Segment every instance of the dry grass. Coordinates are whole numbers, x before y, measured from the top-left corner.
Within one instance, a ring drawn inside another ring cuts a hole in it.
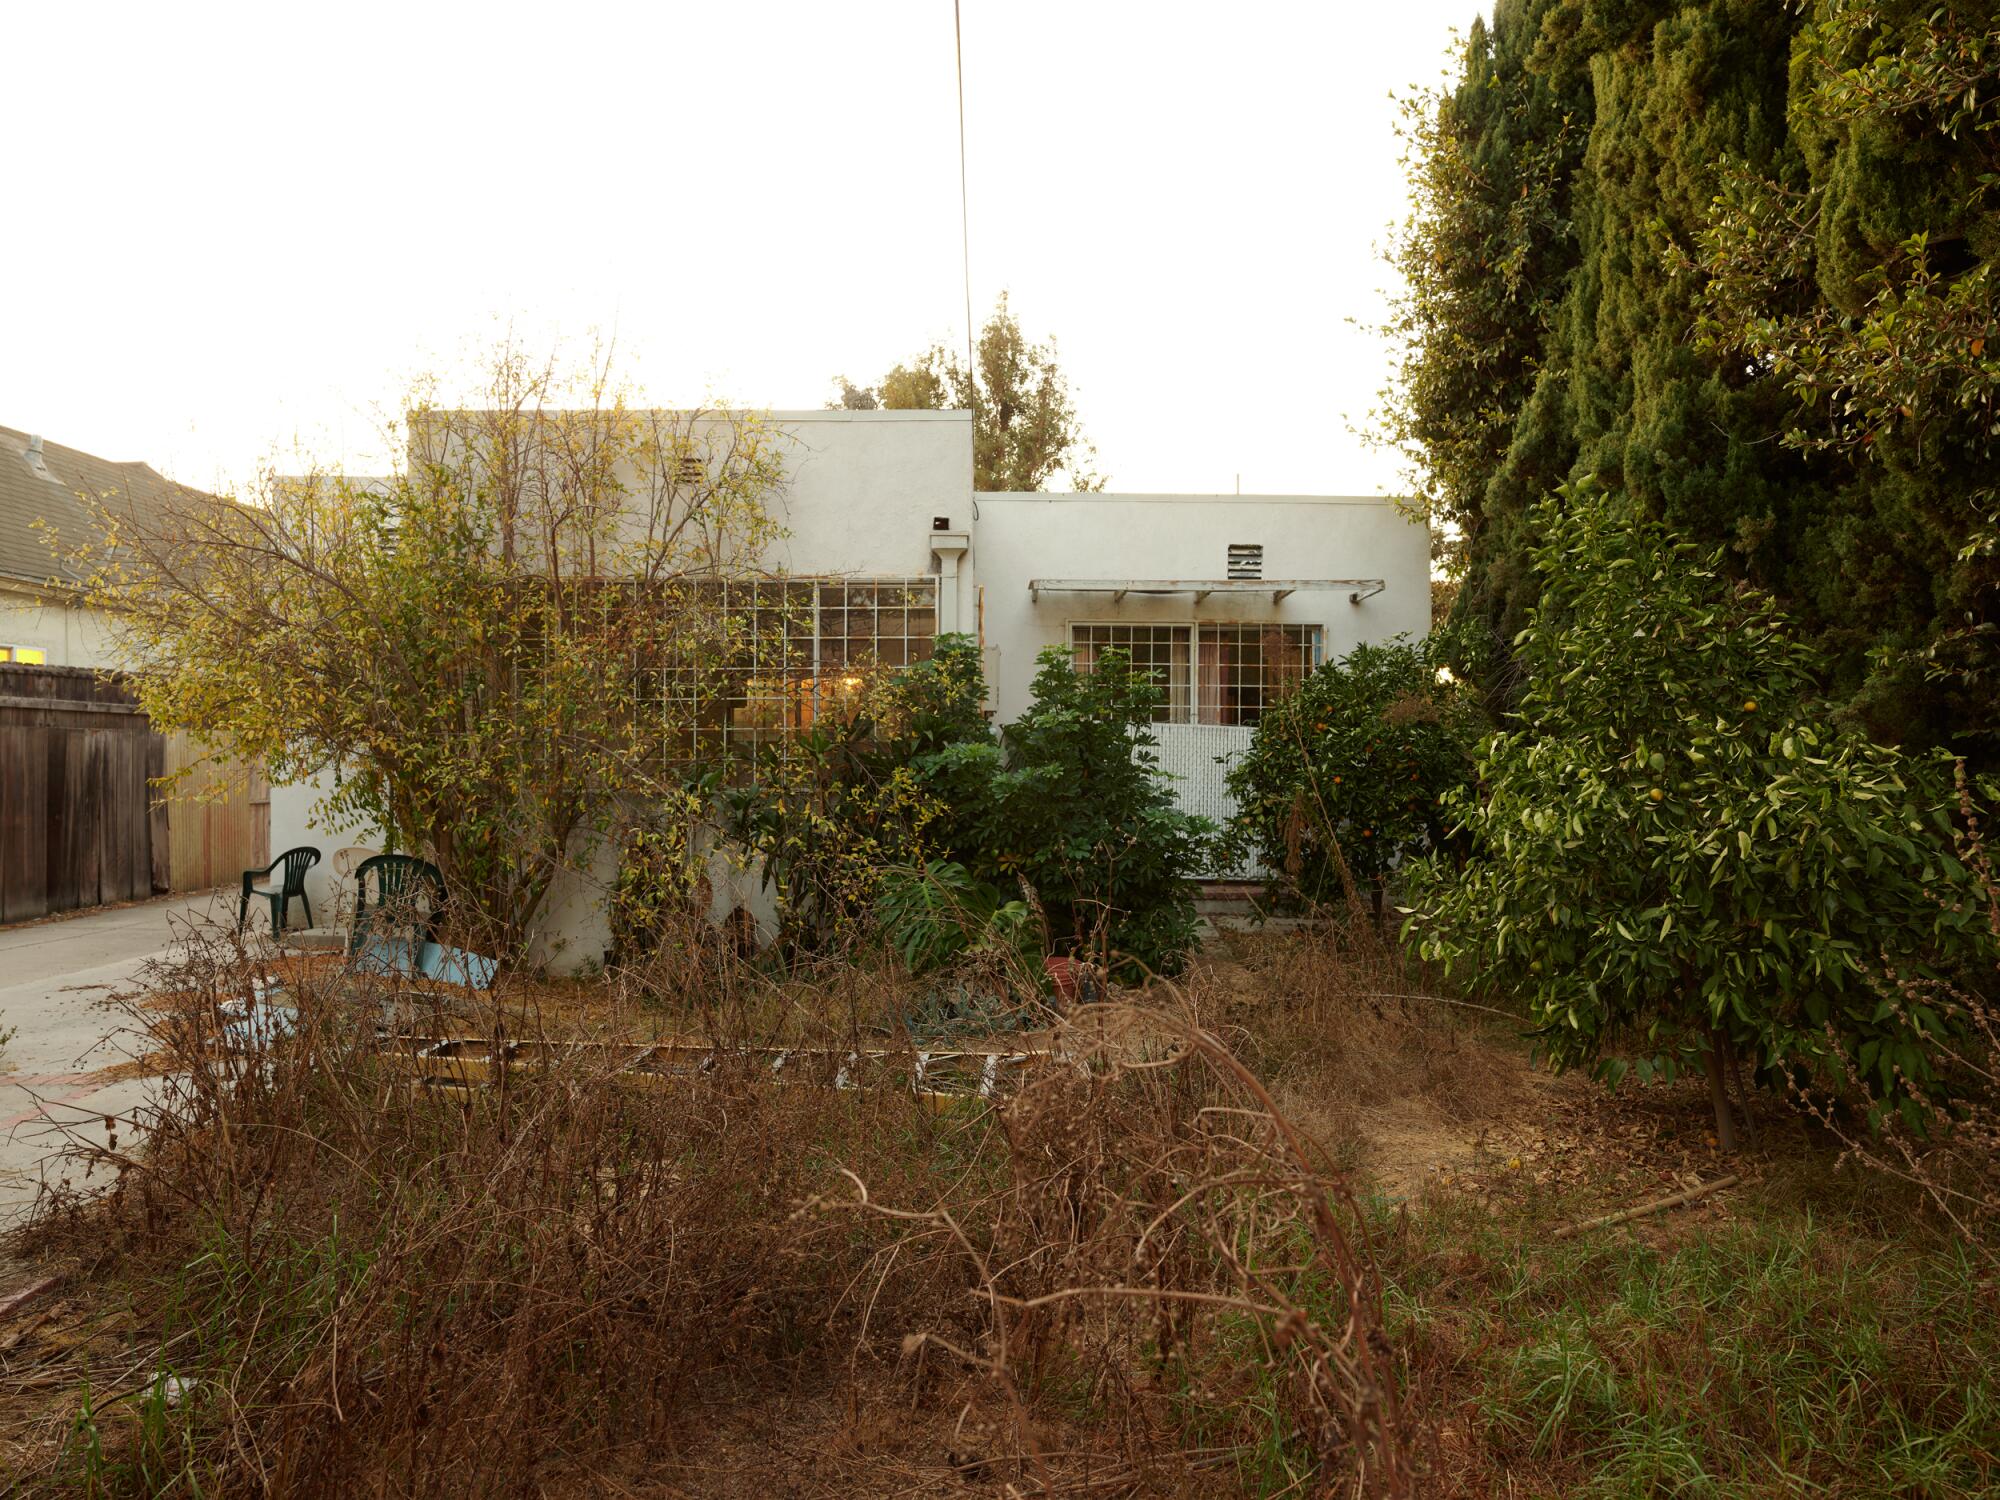
[[[1509,1117],[1549,1081],[1526,1070],[1506,1019],[1457,1001],[1411,965],[1366,913],[1292,933],[1223,938],[1203,958],[1202,984],[1216,1023],[1270,1087],[1280,1108],[1311,1134],[1343,1165],[1365,1167],[1392,1194],[1410,1191],[1436,1162],[1459,1154],[1469,1126]]]
[[[262,1059],[218,1052],[215,1004],[247,977],[226,947],[158,976],[164,1007],[148,1013],[181,1072],[110,1200],[52,1204],[26,1247],[71,1267],[66,1299],[0,1348],[0,1427],[31,1492],[654,1495],[1186,1494],[1975,1495],[2000,1484],[2000,1286],[1920,1212],[1927,1198],[1857,1172],[1814,1124],[1766,1101],[1754,1152],[1723,1161],[1696,1084],[1615,1093],[1533,1071],[1511,1023],[1434,989],[1362,917],[1342,927],[1218,941],[1186,983],[1077,1013],[1046,1038],[1068,1055],[1008,1100],[924,1102],[901,1090],[780,1086],[748,1065],[665,1089],[628,1087],[576,1055],[487,1091],[420,1089],[376,1054],[350,980],[323,965],[298,971],[303,1032]],[[894,984],[858,968],[783,980],[742,969],[707,1007],[601,980],[540,1013],[565,1035],[699,1033],[741,1042],[860,1039],[908,1003]],[[1557,1241],[1556,1228],[1728,1170],[1744,1182],[1681,1211]],[[476,1002],[517,1030],[537,1017],[516,992]],[[411,990],[390,1010],[418,1020],[443,997]]]
[[[172,1060],[158,1104],[98,1158],[120,1172],[106,1196],[50,1199],[18,1248],[67,1267],[79,1337],[0,1367],[0,1393],[35,1394],[8,1431],[29,1492],[284,1494],[722,1493],[769,1483],[771,1455],[734,1462],[737,1480],[705,1477],[749,1414],[784,1399],[816,1412],[829,1449],[792,1493],[909,1492],[918,1472],[943,1490],[987,1478],[1027,1493],[1178,1493],[1297,1480],[1329,1492],[1409,1493],[1391,1356],[1356,1208],[1186,1003],[1137,1019],[1114,1009],[1076,1017],[1064,1035],[1066,1058],[1005,1103],[928,1101],[903,1090],[780,1085],[747,1063],[672,1087],[633,1087],[576,1055],[484,1090],[422,1087],[377,1050],[374,1019],[453,1009],[423,989],[307,964],[288,974],[298,1029],[251,1051],[221,1046],[223,1010],[259,976],[234,942],[211,937],[156,974],[136,1004]],[[772,1014],[751,1008],[681,1019],[727,1037],[760,1035]],[[862,1005],[857,994],[823,1006],[813,1023],[830,1035]]]
[[[1378,1254],[1421,1494],[1974,1496],[2000,1486],[2000,1288],[1923,1183],[1901,1184],[1861,1169],[1833,1135],[1775,1098],[1760,1101],[1756,1147],[1730,1159],[1716,1148],[1700,1081],[1608,1092],[1578,1075],[1553,1078],[1529,1067],[1525,1042],[1509,1019],[1456,1003],[1377,939],[1366,915],[1324,930],[1217,945],[1208,961],[1233,1045],[1268,1076],[1283,1109],[1372,1185]],[[1556,1230],[1600,1213],[1646,1202],[1725,1172],[1740,1174],[1741,1185],[1670,1213],[1559,1240]]]

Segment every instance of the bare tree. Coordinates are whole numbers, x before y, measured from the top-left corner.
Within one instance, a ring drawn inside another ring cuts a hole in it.
[[[104,535],[81,548],[87,599],[112,613],[144,707],[162,729],[186,729],[217,753],[264,761],[275,781],[331,780],[318,812],[330,821],[363,821],[438,863],[460,909],[489,926],[488,939],[509,952],[524,940],[556,877],[629,806],[681,781],[705,743],[699,725],[713,715],[752,617],[718,606],[720,582],[754,573],[762,546],[778,532],[766,504],[784,483],[782,436],[753,412],[635,410],[598,358],[572,373],[503,347],[492,359],[482,407],[452,410],[421,389],[406,407],[406,463],[387,480],[359,481],[329,472],[264,477],[251,495],[220,499],[190,492],[144,516],[106,507]]]

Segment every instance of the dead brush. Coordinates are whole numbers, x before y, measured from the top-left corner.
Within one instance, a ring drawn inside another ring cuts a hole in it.
[[[1225,1004],[1212,1019],[1286,1100],[1307,1100],[1315,1111],[1348,1112],[1380,1106],[1415,1095],[1452,1120],[1490,1117],[1510,1102],[1519,1072],[1485,1040],[1492,1028],[1517,1028],[1515,1017],[1447,993],[1374,918],[1363,902],[1321,910],[1316,921],[1295,932],[1267,934],[1240,947],[1255,979],[1254,1001]]]
[[[137,1011],[165,1047],[167,1073],[121,1151],[90,1153],[120,1173],[108,1194],[53,1196],[26,1233],[23,1249],[63,1256],[130,1300],[143,1333],[138,1390],[165,1375],[189,1392],[170,1415],[175,1440],[158,1451],[102,1413],[120,1392],[96,1392],[90,1437],[47,1431],[48,1490],[148,1493],[182,1482],[203,1493],[484,1495],[531,1491],[555,1456],[642,1443],[673,1453],[700,1407],[836,1367],[855,1330],[828,1312],[875,1248],[793,1213],[837,1160],[852,1160],[916,1196],[954,1123],[905,1093],[769,1085],[748,1065],[670,1086],[635,1084],[580,1050],[546,1049],[544,1067],[476,1090],[425,1086],[377,1046],[375,1019],[407,982],[337,967],[298,977],[287,990],[296,1018],[226,1045],[229,1009],[261,976],[228,935],[209,934],[150,980],[172,1009]],[[901,1310],[929,1309],[952,1289],[915,1269],[898,1283]]]
[[[1116,1460],[1134,1488],[1212,1488],[1219,1468],[1271,1489],[1300,1478],[1321,1492],[1408,1494],[1408,1463],[1375,1276],[1344,1184],[1319,1172],[1256,1080],[1182,1010],[1087,1006],[1062,1028],[1063,1054],[1003,1107],[929,1100],[901,1088],[843,1089],[777,1081],[752,1059],[668,1082],[623,1076],[582,1047],[542,1046],[536,1067],[475,1089],[420,1083],[376,1037],[377,1020],[421,1010],[423,985],[338,964],[272,970],[227,934],[205,933],[128,1001],[166,1050],[166,1076],[117,1151],[83,1147],[119,1174],[106,1194],[52,1196],[19,1247],[64,1258],[131,1313],[136,1330],[117,1381],[101,1376],[45,1422],[26,1492],[497,1495],[542,1492],[585,1475],[600,1489],[698,1465],[716,1412],[797,1391],[836,1393],[898,1376],[919,1408],[940,1398],[927,1373],[960,1364],[981,1373],[1012,1417],[963,1473],[1012,1473],[1018,1492],[1058,1493]],[[277,976],[296,1012],[245,1035],[239,1003]]]
[[[958,1258],[968,1293],[947,1318],[907,1334],[904,1357],[918,1366],[936,1359],[983,1373],[1003,1394],[1013,1428],[979,1464],[1046,1493],[1060,1487],[1038,1437],[1037,1413],[1064,1402],[1095,1414],[1121,1437],[1126,1480],[1146,1492],[1182,1487],[1220,1462],[1261,1488],[1376,1495],[1410,1494],[1411,1469],[1376,1276],[1345,1179],[1325,1173],[1260,1084],[1179,998],[1168,1011],[1119,1003],[1080,1007],[1056,1031],[1064,1065],[1048,1068],[999,1110],[1008,1161],[1007,1185],[982,1204],[915,1206],[849,1169],[850,1193],[817,1200],[823,1213],[889,1218],[929,1245]],[[889,1284],[894,1262],[886,1251],[873,1290]]]

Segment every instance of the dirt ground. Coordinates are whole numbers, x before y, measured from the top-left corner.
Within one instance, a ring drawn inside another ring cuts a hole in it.
[[[1213,946],[1192,976],[1157,997],[1165,1004],[1197,998],[1204,1018],[1268,1081],[1280,1106],[1336,1166],[1353,1172],[1358,1195],[1394,1209],[1442,1191],[1500,1207],[1525,1195],[1566,1188],[1608,1210],[1661,1197],[1726,1170],[1708,1132],[1705,1104],[1694,1086],[1612,1095],[1582,1076],[1551,1076],[1503,1020],[1410,993],[1311,995],[1285,939],[1244,938]],[[711,1497],[1001,1495],[1034,1479],[1020,1452],[1040,1449],[1043,1493],[1209,1493],[1215,1480],[1183,1456],[1175,1473],[1140,1474],[1040,1419],[1028,1444],[990,1385],[927,1367],[920,1351],[891,1366],[801,1372],[796,1388],[737,1400],[724,1390],[688,1429],[680,1451],[634,1450],[588,1471],[557,1466],[543,1480],[544,1493]],[[70,1283],[0,1323],[0,1467],[20,1464],[62,1438],[84,1379],[100,1404],[130,1395],[148,1379],[117,1316],[84,1285]],[[570,1034],[660,1036],[658,1017],[593,1010],[583,987],[558,985],[531,1006]],[[1662,1236],[1729,1215],[1731,1194],[1723,1192],[1647,1226]],[[0,1302],[27,1278],[63,1267],[12,1268]]]

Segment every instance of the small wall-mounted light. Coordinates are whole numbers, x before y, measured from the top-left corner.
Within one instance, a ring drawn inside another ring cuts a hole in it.
[[[950,517],[934,516],[933,521],[933,532],[945,532],[951,529]]]

